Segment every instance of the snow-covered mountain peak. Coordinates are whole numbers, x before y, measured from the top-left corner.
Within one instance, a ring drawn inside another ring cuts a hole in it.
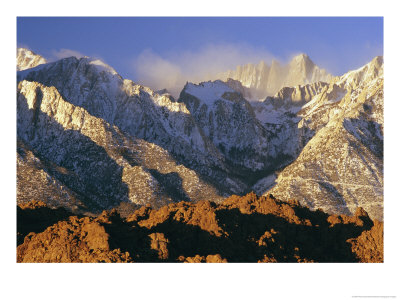
[[[293,73],[298,76],[298,75],[307,77],[305,79],[305,80],[309,79],[314,68],[318,68],[314,63],[309,57],[309,56],[303,53],[292,58],[292,59],[289,64],[288,69],[289,67],[289,73]]]
[[[311,61],[311,60],[307,54],[303,53],[299,54],[293,57],[291,61],[294,62],[310,61]]]
[[[288,64],[282,65],[276,60],[272,60],[270,67],[263,61],[257,64],[250,64],[239,66],[234,70],[230,70],[220,74],[218,78],[225,80],[229,78],[240,81],[244,87],[251,89],[251,94],[254,98],[253,100],[264,98],[267,96],[272,96],[284,87],[293,87],[297,85],[303,85],[320,81],[328,82],[332,79],[332,75],[328,74],[326,70],[320,68],[311,60],[309,56],[304,53],[294,56]]]
[[[77,85],[83,84],[83,82],[92,80],[96,76],[100,76],[96,82],[97,85],[107,84],[107,88],[113,88],[122,85],[123,80],[121,76],[110,66],[98,59],[87,57],[78,58],[74,56],[64,58],[50,63],[44,64],[34,68],[16,73],[19,81],[25,79],[29,79],[29,77],[35,77],[39,75],[34,73],[41,73],[45,77],[52,78],[56,78],[55,74],[64,73],[66,79],[76,82]]]
[[[41,64],[45,64],[46,60],[41,56],[36,54],[30,50],[25,48],[18,48],[17,51],[17,71],[19,71],[35,67]]]
[[[187,108],[204,134],[225,157],[233,173],[239,173],[244,170],[261,170],[270,167],[271,163],[268,159],[269,153],[267,133],[258,120],[249,102],[243,97],[241,93],[236,91],[225,83],[219,80],[212,82],[205,82],[198,84],[187,83],[181,94],[178,102],[184,102]]]
[[[189,94],[197,98],[209,106],[213,105],[215,101],[220,100],[226,92],[233,93],[237,92],[231,88],[226,84],[220,80],[215,80],[217,81],[213,81],[203,82],[198,84],[188,83],[184,89],[185,93]]]
[[[342,76],[337,79],[336,84],[344,88],[349,88],[353,89],[357,87],[362,86],[365,84],[369,84],[375,79],[379,77],[383,77],[383,71],[384,67],[383,56],[377,56],[370,62],[366,64],[358,69],[348,72]]]
[[[100,71],[105,71],[111,73],[112,75],[116,75],[118,74],[115,70],[115,69],[101,61],[102,60],[96,59],[86,57],[83,59],[87,59],[89,64],[96,66]]]

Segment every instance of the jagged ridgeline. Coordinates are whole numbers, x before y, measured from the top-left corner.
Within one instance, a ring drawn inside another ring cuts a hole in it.
[[[269,76],[258,76],[259,83],[249,83],[242,75],[220,80],[185,85],[178,100],[161,90],[157,93],[148,88],[123,78],[111,67],[96,59],[71,57],[50,63],[30,51],[21,49],[18,53],[17,92],[17,201],[42,200],[52,207],[61,206],[78,213],[97,213],[105,209],[124,206],[128,211],[149,203],[154,209],[173,202],[211,200],[218,203],[232,194],[243,195],[252,190],[260,195],[271,191],[283,200],[294,199],[314,209],[321,208],[331,213],[352,215],[360,205],[374,218],[383,219],[383,58],[378,57],[363,67],[339,77],[333,77],[320,69],[305,55],[297,56],[287,67],[267,66]],[[269,96],[262,101],[249,101],[255,87],[267,87]],[[273,72],[283,74],[277,81],[271,77]]]
[[[17,261],[22,262],[383,262],[383,222],[373,221],[362,208],[358,208],[354,216],[338,215],[328,215],[320,210],[312,211],[295,201],[280,201],[271,196],[259,197],[252,193],[242,197],[233,196],[218,204],[209,201],[172,203],[156,211],[148,205],[123,218],[115,210],[104,212],[97,217],[79,216],[74,215],[62,208],[50,209],[42,202],[35,201],[17,206],[18,234]]]
[[[245,91],[244,95],[250,98],[260,99],[273,95],[278,92],[281,88],[308,84],[320,81],[328,82],[334,77],[325,70],[320,68],[305,54],[299,54],[292,59],[287,65],[282,65],[277,61],[273,59],[269,66],[265,61],[261,61],[257,64],[249,64],[237,66],[236,70],[230,70],[217,75],[218,78],[224,80],[229,80],[229,78],[240,81],[245,88],[244,91]]]

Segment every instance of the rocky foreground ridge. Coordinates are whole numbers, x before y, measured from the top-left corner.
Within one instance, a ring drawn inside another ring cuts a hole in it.
[[[157,210],[147,205],[123,217],[114,209],[95,216],[74,215],[63,208],[51,209],[38,200],[17,206],[17,262],[24,262],[383,262],[383,223],[376,220],[372,221],[364,209],[358,207],[354,216],[328,214],[320,210],[312,211],[300,205],[298,201],[281,202],[271,195],[258,197],[253,192],[243,197],[231,196],[219,204],[208,201],[201,201],[197,203],[181,202],[167,205]]]

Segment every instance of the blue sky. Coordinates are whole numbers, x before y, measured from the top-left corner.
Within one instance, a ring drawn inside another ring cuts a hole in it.
[[[72,54],[99,57],[117,70],[123,77],[132,79],[140,83],[148,75],[143,69],[153,69],[155,73],[161,65],[164,73],[160,71],[163,77],[179,72],[181,76],[188,76],[194,73],[204,73],[206,69],[223,69],[250,62],[257,62],[261,59],[268,61],[273,58],[286,62],[295,54],[307,53],[314,62],[335,75],[340,75],[352,69],[358,68],[378,55],[383,55],[383,18],[349,17],[334,18],[330,17],[222,17],[218,18],[160,17],[100,18],[95,17],[75,18],[23,17],[17,19],[17,46],[24,46],[51,60]]]

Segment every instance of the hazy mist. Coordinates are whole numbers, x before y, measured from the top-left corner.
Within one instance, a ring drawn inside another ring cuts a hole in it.
[[[84,56],[83,54],[77,51],[69,49],[60,49],[58,50],[53,50],[51,54],[52,54],[52,57],[50,57],[50,60],[57,60],[73,56],[77,57],[78,59]]]
[[[187,81],[196,83],[203,81],[216,79],[217,74],[231,69],[235,69],[237,65],[252,63],[258,63],[261,59],[268,63],[274,58],[270,53],[265,50],[252,47],[245,45],[222,44],[216,45],[208,45],[196,51],[183,51],[179,53],[174,53],[164,57],[161,56],[150,49],[145,50],[135,59],[133,65],[136,76],[141,79],[139,83],[150,87],[155,90],[166,88],[176,97],[180,92]]]

